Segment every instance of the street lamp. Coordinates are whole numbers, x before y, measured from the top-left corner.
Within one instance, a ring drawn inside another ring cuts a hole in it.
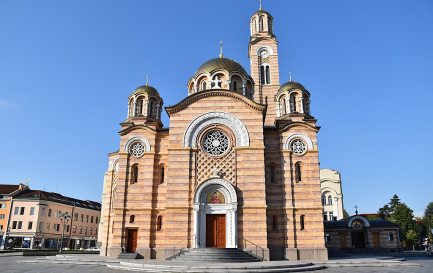
[[[62,232],[61,243],[59,252],[62,252],[64,236],[65,226],[68,222],[71,217],[67,212],[64,212],[60,214],[59,218],[61,219],[62,227]]]

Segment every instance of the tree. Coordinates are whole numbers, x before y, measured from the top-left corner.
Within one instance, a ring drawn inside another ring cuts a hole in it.
[[[427,229],[427,234],[431,241],[433,238],[432,232],[433,224],[433,202],[430,202],[427,206],[424,213],[423,224],[424,222]]]
[[[417,232],[411,229],[407,231],[404,242],[405,242],[405,245],[409,247],[409,246],[413,246],[412,247],[413,252],[415,250],[415,246],[419,240],[419,237]]]
[[[350,218],[349,214],[344,208],[343,210],[343,219],[346,220]]]
[[[409,230],[416,231],[416,227],[414,218],[413,214],[413,210],[409,208],[406,204],[402,203],[395,207],[394,211],[391,216],[390,220],[398,225],[400,229],[400,238],[406,238],[406,234]]]
[[[395,193],[394,196],[390,199],[389,206],[391,213],[395,211],[396,207],[402,204],[400,201],[400,199]]]
[[[381,208],[379,208],[378,212],[384,220],[385,219],[389,219],[395,211],[396,207],[402,204],[399,197],[395,194],[394,194],[392,198],[390,200],[388,204],[386,204]]]

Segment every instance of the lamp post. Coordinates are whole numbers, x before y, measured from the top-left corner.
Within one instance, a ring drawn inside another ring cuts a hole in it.
[[[71,216],[66,212],[62,212],[59,217],[61,220],[62,226],[62,230],[61,243],[59,252],[62,252],[64,236],[65,226],[68,222]]]

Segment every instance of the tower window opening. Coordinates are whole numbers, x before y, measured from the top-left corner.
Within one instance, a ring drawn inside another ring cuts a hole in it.
[[[264,16],[261,16],[259,19],[259,32],[263,32],[264,30]]]
[[[269,65],[265,64],[262,64],[260,68],[260,82],[262,85],[266,84],[270,84],[270,70]]]
[[[281,115],[283,115],[287,114],[286,99],[285,95],[284,97],[283,95],[280,99],[280,111]]]
[[[129,224],[130,223],[134,223],[135,219],[135,215],[131,215],[130,218]]]
[[[238,85],[237,81],[234,81],[233,86],[234,91],[237,91],[238,89]]]
[[[133,166],[132,164],[131,171],[131,184],[137,183],[138,181],[139,169],[138,164],[134,164]]]
[[[163,184],[164,183],[165,175],[165,169],[163,164],[161,167],[161,175],[160,184]]]
[[[310,113],[310,106],[309,97],[305,94],[304,93],[302,102],[303,104],[303,109],[304,113],[309,115]]]
[[[301,162],[296,162],[295,165],[295,179],[297,183],[301,182],[302,180],[302,173]]]
[[[333,201],[332,200],[332,196],[328,196],[328,205],[332,205]]]
[[[206,90],[206,81],[203,81],[202,84],[202,89],[203,91]]]

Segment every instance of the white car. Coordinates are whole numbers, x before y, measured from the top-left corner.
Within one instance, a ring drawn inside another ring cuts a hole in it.
[[[86,251],[100,251],[100,248],[98,247],[92,247],[90,248],[84,250]]]

